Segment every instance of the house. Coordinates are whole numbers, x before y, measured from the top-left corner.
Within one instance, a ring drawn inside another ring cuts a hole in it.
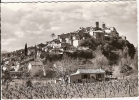
[[[52,48],[50,49],[56,48],[60,48],[61,47],[61,43],[60,40],[57,39],[53,40],[47,43],[48,44],[41,49],[47,51],[48,48]]]
[[[97,40],[104,42],[102,41],[104,41],[104,37],[105,33],[104,32],[99,26],[99,22],[96,22],[96,27],[91,27],[89,33],[91,36]],[[105,27],[105,25],[102,26]]]
[[[5,66],[7,65],[2,66],[2,71],[4,71],[5,73],[6,70],[9,71],[10,76],[13,78],[21,77],[23,72],[18,70],[20,69],[20,67],[18,63],[16,66]]]
[[[109,27],[111,28],[106,28],[105,31],[104,29],[105,35],[109,35],[111,37],[117,37],[118,39],[119,35],[119,34],[115,28],[116,27]]]
[[[93,37],[97,40],[103,42],[104,40],[104,35],[105,35],[103,31],[101,30],[96,30],[98,31],[93,31]]]
[[[105,71],[101,69],[78,69],[77,72],[69,75],[68,80],[69,83],[79,82],[83,82],[89,80],[89,81],[98,80],[104,80],[105,78]]]
[[[23,74],[23,72],[21,71],[10,71],[10,76],[13,78],[17,78],[22,76]]]
[[[58,35],[58,40],[62,43],[71,43],[71,34],[70,33],[64,34],[64,33],[60,35]]]
[[[45,44],[41,43],[42,44],[38,44],[37,47],[37,48],[41,50],[42,48],[46,46]]]
[[[63,54],[63,51],[62,50],[58,48],[53,48],[55,49],[51,49],[49,52],[53,54]]]
[[[80,43],[80,40],[89,38],[90,36],[88,32],[87,34],[84,28],[81,29],[77,31],[65,34],[58,35],[58,38],[61,43],[69,43],[67,44],[71,45],[75,47],[78,47]]]
[[[27,66],[27,71],[30,72],[31,76],[33,76],[40,70],[44,71],[43,72],[44,77],[46,75],[43,63],[40,61],[30,61]]]
[[[103,22],[102,27],[103,28],[99,28],[99,22],[96,22],[96,27],[90,27],[90,29],[89,34],[97,40],[101,41],[102,42],[108,41],[112,38],[118,38],[119,37],[119,33],[117,31],[115,27],[111,27],[107,28]]]
[[[80,46],[79,45],[78,50],[89,50],[89,48],[87,47]]]
[[[14,70],[16,73],[18,71],[20,67],[19,63],[15,66],[11,66],[11,69],[15,69]]]

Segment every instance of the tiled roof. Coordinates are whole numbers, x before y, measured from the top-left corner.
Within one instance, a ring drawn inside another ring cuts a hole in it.
[[[69,34],[62,34],[60,35],[57,36],[64,39],[69,37],[71,35]]]
[[[36,46],[43,47],[46,45],[42,43],[40,44],[39,44]]]
[[[80,73],[91,73],[89,74],[94,73],[105,73],[105,71],[101,69],[78,69],[77,72]]]
[[[83,74],[94,74],[101,73],[105,73],[105,71],[101,69],[78,69],[76,73],[71,74],[72,77],[72,75]]]
[[[86,30],[89,31],[90,31],[91,27],[86,27]]]

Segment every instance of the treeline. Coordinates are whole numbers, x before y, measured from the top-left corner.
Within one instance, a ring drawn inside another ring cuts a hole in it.
[[[44,52],[41,53],[41,58],[46,58],[44,59],[51,61],[49,62],[62,59],[62,56],[65,54],[69,56],[70,57],[75,58],[79,57],[77,58],[83,58],[87,60],[88,59],[92,59],[96,56],[94,54],[95,52],[93,51],[97,50],[101,50],[103,55],[109,60],[109,64],[111,64],[109,65],[118,64],[119,59],[123,57],[127,57],[125,56],[128,55],[132,58],[130,59],[134,59],[134,56],[136,52],[136,50],[133,44],[130,43],[126,40],[118,39],[114,39],[110,42],[106,43],[102,43],[97,41],[93,38],[88,38],[90,39],[87,39],[81,42],[80,46],[89,47],[89,50],[75,50],[77,51],[70,53],[72,52],[64,52],[64,53],[60,55],[61,54],[52,54]]]

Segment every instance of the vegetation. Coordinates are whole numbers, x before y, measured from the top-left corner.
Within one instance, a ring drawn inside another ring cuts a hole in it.
[[[90,83],[72,84],[68,84],[56,83],[56,84],[45,82],[41,82],[39,81],[35,82],[32,84],[30,82],[28,83],[32,85],[29,85],[30,87],[27,88],[23,83],[16,83],[11,85],[10,88],[6,89],[3,85],[2,94],[2,98],[5,99],[39,99],[56,98],[90,98],[111,97],[131,97],[138,96],[138,79],[137,77],[135,78],[130,78],[119,80],[104,81],[100,82]]]
[[[103,55],[101,50],[98,50],[94,52],[95,58],[91,60],[93,64],[93,68],[100,69],[106,69],[107,65],[108,67],[109,62],[107,58]]]
[[[54,40],[54,39],[56,35],[53,33],[52,32],[51,36],[53,40]]]
[[[84,39],[86,40],[81,41],[80,46],[88,47],[93,50],[97,49],[96,48],[100,43],[101,42],[97,41],[92,37],[93,38]]]
[[[79,47],[76,48],[67,43],[63,45],[56,47],[58,48],[53,48],[53,44],[61,42],[57,39],[54,38],[56,37],[55,33],[52,33],[51,36],[53,40],[48,42],[45,44],[41,43],[34,47],[27,47],[27,43],[25,46],[25,49],[18,50],[10,53],[10,52],[2,54],[2,59],[1,64],[7,67],[8,71],[2,70],[2,75],[3,81],[2,88],[2,99],[23,99],[28,98],[26,99],[53,98],[67,98],[100,97],[104,97],[133,96],[137,96],[138,86],[138,50],[129,41],[118,38],[109,38],[109,41],[101,42],[92,37],[87,33],[82,34],[81,29],[78,34],[79,38],[85,37],[80,42]],[[102,82],[94,81],[89,83],[87,78],[81,83],[74,83],[66,84],[70,74],[74,73],[80,68],[104,69],[106,74],[105,80],[101,81]],[[9,71],[14,71],[15,69],[9,66],[16,66],[16,62],[20,63],[22,67],[17,71],[22,71],[24,75],[20,75],[18,80],[14,79],[15,80],[14,84],[12,81],[12,77],[10,75]],[[27,68],[28,61],[33,61],[38,58],[43,62],[43,67],[36,67],[32,68],[30,73]],[[87,50],[83,49],[79,49],[82,47],[87,48]],[[55,82],[61,79],[63,80],[60,82]],[[60,52],[59,55],[56,51]],[[108,82],[107,79],[111,79]],[[39,52],[37,56],[37,51]],[[42,80],[45,79],[45,81]]]

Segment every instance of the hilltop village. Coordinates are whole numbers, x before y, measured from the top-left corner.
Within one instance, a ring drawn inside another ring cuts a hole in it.
[[[28,48],[26,43],[26,50],[24,49],[18,50],[11,52],[7,53],[3,53],[1,59],[1,64],[3,68],[8,69],[9,69],[14,72],[22,71],[25,69],[32,69],[33,71],[33,66],[37,66],[34,68],[35,72],[41,68],[44,72],[44,76],[48,73],[44,71],[46,66],[47,66],[48,69],[48,65],[52,64],[51,67],[49,66],[50,71],[52,67],[57,67],[58,65],[58,61],[63,59],[63,55],[71,55],[70,60],[73,56],[74,62],[77,62],[74,60],[78,60],[77,64],[73,64],[74,67],[76,65],[76,71],[78,67],[79,68],[79,62],[85,62],[81,64],[80,65],[85,65],[86,63],[93,64],[93,66],[98,66],[94,64],[92,60],[91,61],[89,60],[98,56],[94,54],[98,51],[99,51],[103,54],[102,59],[103,61],[103,56],[107,61],[106,60],[107,64],[106,66],[110,66],[112,65],[119,64],[119,62],[122,57],[125,58],[130,57],[133,61],[137,53],[136,51],[137,51],[133,44],[131,44],[127,39],[126,41],[126,36],[120,36],[115,27],[107,27],[104,22],[100,28],[99,22],[96,22],[96,26],[94,27],[85,27],[87,28],[80,27],[79,30],[59,35],[55,38],[56,37],[54,33],[50,36],[53,38],[51,41],[47,41],[45,44],[41,43],[35,46],[29,47]],[[80,60],[83,58],[85,60]],[[104,64],[100,65],[103,66],[103,65]],[[27,53],[26,55],[24,54]]]

